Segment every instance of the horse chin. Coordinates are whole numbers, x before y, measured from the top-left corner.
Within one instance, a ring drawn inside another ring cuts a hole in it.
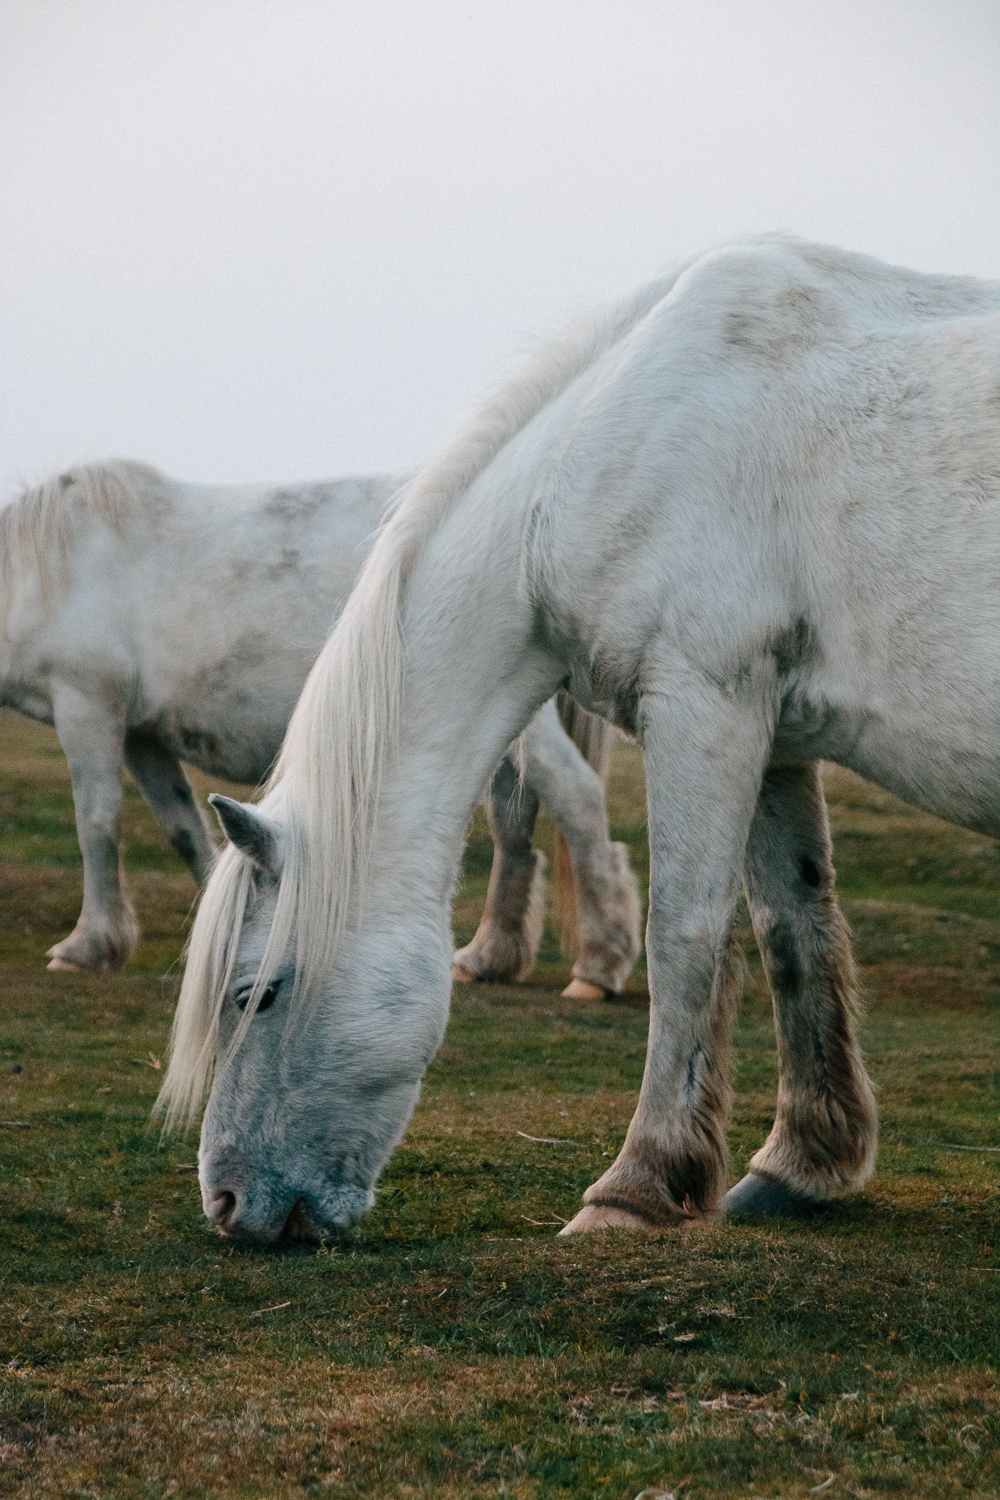
[[[342,1239],[370,1209],[374,1202],[374,1190],[345,1186],[330,1191],[327,1195],[299,1199],[288,1216],[281,1235],[282,1240],[317,1244]]]

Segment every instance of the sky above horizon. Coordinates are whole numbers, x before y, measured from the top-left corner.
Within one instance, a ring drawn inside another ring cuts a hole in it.
[[[188,480],[295,479],[410,466],[431,455],[470,408],[541,336],[696,249],[745,232],[782,229],[925,269],[1000,277],[1000,8],[991,0],[717,0],[281,0],[0,0],[0,410],[0,497],[71,462],[114,455],[140,458]]]

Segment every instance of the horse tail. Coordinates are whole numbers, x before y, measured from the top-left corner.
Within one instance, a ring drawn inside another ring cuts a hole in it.
[[[111,528],[120,538],[125,536],[129,518],[135,514],[150,493],[161,493],[166,483],[164,476],[152,467],[129,460],[111,460],[75,466],[22,493],[0,511],[0,577],[5,601],[9,603],[14,586],[26,577],[34,576],[40,599],[47,600],[51,594],[55,574],[63,573],[67,566],[76,527],[82,519],[97,519]]]
[[[563,728],[587,762],[602,780],[606,782],[617,737],[617,730],[607,720],[584,709],[564,690],[557,694],[557,707]],[[578,951],[575,886],[568,846],[561,832],[556,828],[553,850],[553,918],[561,953],[569,960],[575,959]]]

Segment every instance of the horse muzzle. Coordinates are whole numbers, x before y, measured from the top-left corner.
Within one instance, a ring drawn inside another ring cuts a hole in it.
[[[321,1182],[308,1186],[287,1175],[254,1168],[246,1159],[229,1150],[221,1159],[204,1161],[200,1170],[203,1206],[207,1218],[227,1238],[262,1246],[294,1242],[319,1243],[340,1237],[368,1212],[374,1201],[374,1190],[350,1183]]]

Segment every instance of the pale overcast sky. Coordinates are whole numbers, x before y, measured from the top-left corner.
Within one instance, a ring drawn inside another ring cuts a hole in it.
[[[533,340],[584,308],[639,283],[683,253],[746,231],[782,228],[923,268],[1000,276],[1000,9],[995,0],[434,0],[0,0],[0,494],[77,459],[133,455],[187,479],[317,477],[413,464],[424,457]]]

